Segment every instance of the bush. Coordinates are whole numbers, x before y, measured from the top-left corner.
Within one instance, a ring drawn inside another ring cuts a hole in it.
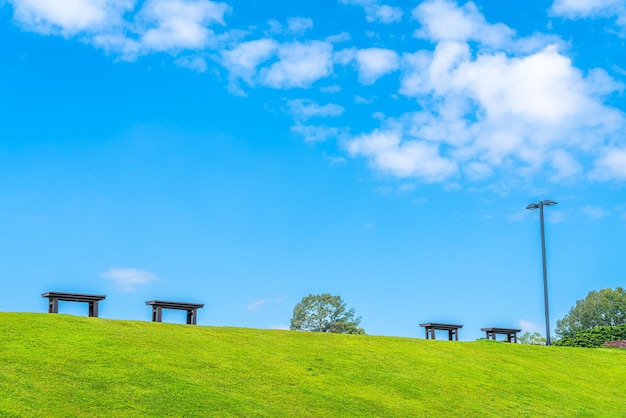
[[[614,326],[600,326],[587,331],[578,332],[574,337],[565,337],[554,342],[554,345],[561,346],[586,347],[600,347],[606,342],[626,339],[626,324]]]

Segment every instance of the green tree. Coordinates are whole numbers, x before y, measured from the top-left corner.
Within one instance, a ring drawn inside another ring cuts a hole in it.
[[[355,316],[355,312],[353,308],[347,309],[345,303],[340,296],[333,296],[327,293],[318,295],[310,294],[302,299],[303,300],[294,307],[293,315],[290,328],[293,330],[319,332],[350,334],[365,334],[364,330],[358,327],[362,319]]]
[[[522,335],[518,338],[519,343],[523,344],[536,345],[545,345],[546,343],[546,338],[541,335],[541,334],[537,332],[531,333],[527,331]]]
[[[622,287],[618,287],[614,290],[609,288],[598,291],[591,291],[585,298],[576,302],[576,304],[565,317],[557,321],[556,334],[562,337],[574,337],[577,333],[591,329],[600,326],[614,326],[626,323],[626,292]]]

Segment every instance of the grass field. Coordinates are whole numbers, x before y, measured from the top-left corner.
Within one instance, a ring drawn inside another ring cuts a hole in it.
[[[0,313],[0,417],[99,417],[166,416],[171,417],[282,416],[311,417],[487,416],[626,416],[626,350],[528,346],[487,341],[457,342],[355,335],[339,335],[123,321],[61,315],[18,313]]]

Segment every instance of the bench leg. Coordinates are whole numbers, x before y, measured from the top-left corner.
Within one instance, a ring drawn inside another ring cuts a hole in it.
[[[162,322],[162,308],[153,305],[152,312],[152,322]]]
[[[98,317],[98,302],[96,301],[92,301],[94,302],[89,302],[89,317]]]
[[[49,309],[48,313],[58,313],[58,299],[56,298],[50,298],[49,301]]]
[[[194,325],[196,324],[196,309],[191,309],[187,311],[187,324]]]

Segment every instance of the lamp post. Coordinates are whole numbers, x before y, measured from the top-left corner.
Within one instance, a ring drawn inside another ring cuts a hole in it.
[[[546,329],[546,344],[547,346],[551,345],[550,333],[549,316],[548,294],[547,281],[546,253],[545,246],[544,219],[543,206],[551,206],[557,204],[557,202],[550,200],[545,200],[537,203],[532,203],[527,205],[526,209],[531,210],[539,209],[540,211],[541,240],[542,246],[543,278],[545,311]]]

